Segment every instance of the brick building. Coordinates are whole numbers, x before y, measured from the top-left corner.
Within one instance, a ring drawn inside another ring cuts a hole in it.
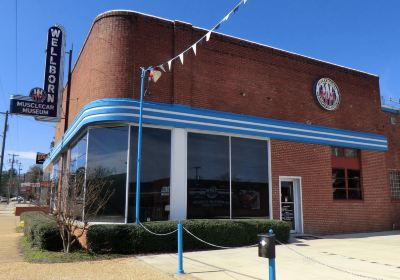
[[[197,55],[190,53],[185,56],[184,65],[178,61],[173,64],[171,71],[166,71],[157,83],[149,82],[145,96],[141,196],[141,220],[154,220],[200,218],[265,218],[282,219],[291,222],[293,231],[320,234],[345,232],[389,230],[400,227],[400,178],[399,110],[381,105],[378,76],[221,34],[213,33],[209,41],[197,46]],[[137,132],[140,67],[159,64],[175,56],[199,39],[207,31],[183,22],[166,20],[129,11],[112,11],[99,15],[94,21],[72,72],[72,78],[68,129],[65,134],[63,120],[58,125],[55,133],[56,145],[45,165],[57,178],[60,170],[73,173],[80,169],[86,171],[87,175],[100,167],[112,179],[115,193],[97,220],[101,222],[125,223],[133,221],[135,199]],[[67,97],[64,91],[63,108]]]

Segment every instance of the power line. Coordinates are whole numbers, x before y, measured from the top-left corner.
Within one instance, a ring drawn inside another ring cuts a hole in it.
[[[193,44],[188,47],[179,54],[160,64],[154,67],[166,72],[165,71],[165,67],[167,66],[169,71],[171,71],[172,67],[172,62],[179,59],[180,60],[182,65],[183,65],[184,61],[184,55],[188,53],[188,52],[192,50],[195,56],[197,53],[197,45],[204,41],[208,42],[212,33],[219,29],[221,26],[223,24],[234,14],[238,11],[241,6],[245,4],[249,0],[240,0],[227,14],[204,35]]]
[[[12,156],[11,164],[11,168],[10,177],[8,185],[8,204],[10,200],[11,188],[11,186],[14,185],[13,179],[14,167],[14,163],[16,163],[15,158],[16,157],[20,155],[14,154],[9,154],[9,156]]]
[[[18,94],[18,0],[15,0],[15,66],[15,94]]]
[[[2,152],[0,162],[0,186],[1,188],[1,183],[3,172],[4,153],[4,152],[6,140],[6,136],[8,128],[8,111],[6,111],[5,118],[5,120],[2,138]]]

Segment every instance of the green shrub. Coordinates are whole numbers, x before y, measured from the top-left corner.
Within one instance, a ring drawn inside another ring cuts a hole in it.
[[[87,235],[87,241],[88,249],[97,253],[117,253],[124,254],[158,252],[175,252],[177,249],[177,233],[166,236],[156,236],[145,231],[140,225],[132,224],[125,225],[93,225],[89,227]],[[249,220],[188,220],[183,222],[183,226],[195,235],[208,242],[218,245],[230,247],[236,247],[256,244],[258,242],[257,237],[257,233],[266,233],[270,227],[273,229],[277,239],[282,242],[287,242],[289,238],[290,226],[285,222],[272,220],[256,219]],[[164,233],[173,231],[177,228],[176,221],[163,221],[161,222],[149,222],[143,224],[150,230],[157,233]],[[210,249],[214,248],[197,240],[184,231],[183,236],[183,246],[185,251]]]
[[[26,212],[21,215],[21,220],[24,221],[24,234],[27,238],[31,245],[36,246],[41,249],[48,250],[56,251],[62,249],[62,242],[56,222],[54,218],[50,215],[46,214],[43,212]]]

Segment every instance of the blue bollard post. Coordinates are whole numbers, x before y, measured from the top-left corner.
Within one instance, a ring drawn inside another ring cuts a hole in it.
[[[275,267],[275,258],[269,258],[269,280],[276,280]],[[269,235],[273,235],[273,230],[271,229],[269,229]],[[273,242],[275,242],[274,239],[273,240],[272,238]],[[275,244],[272,245],[275,246]]]
[[[177,226],[178,226],[177,231],[178,250],[178,267],[177,274],[184,274],[183,267],[183,247],[182,230],[182,225],[180,221]]]

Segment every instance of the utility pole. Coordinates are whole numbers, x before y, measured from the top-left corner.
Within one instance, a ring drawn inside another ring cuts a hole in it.
[[[22,163],[20,162],[18,162],[18,174],[17,189],[17,199],[20,195],[20,189],[21,181],[21,177],[20,173],[22,169],[21,167]]]
[[[70,100],[71,82],[71,68],[72,62],[73,44],[69,52],[67,52],[69,55],[68,74],[67,90],[66,103],[65,113],[64,122],[64,134],[68,128],[69,114]]]
[[[2,141],[2,149],[0,163],[0,187],[1,189],[3,170],[4,152],[6,139],[6,135],[8,128],[8,111],[6,111],[5,114],[5,119]]]
[[[13,183],[13,175],[14,169],[15,157],[20,156],[16,154],[10,154],[8,155],[12,157],[11,162],[11,170],[9,182],[8,187],[8,204],[10,200],[10,190],[11,186]]]

